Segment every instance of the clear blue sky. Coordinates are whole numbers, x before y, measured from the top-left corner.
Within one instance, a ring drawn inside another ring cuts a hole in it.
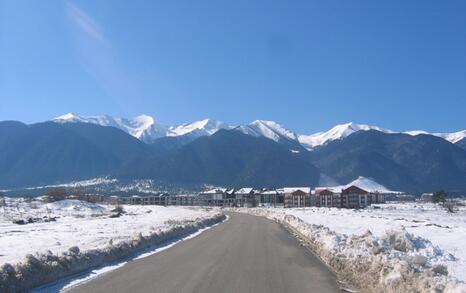
[[[129,117],[144,113],[152,115],[165,124],[181,123],[208,117],[234,124],[246,123],[256,119],[274,120],[299,133],[309,133],[326,129],[335,124],[350,121],[373,124],[396,130],[421,129],[432,131],[452,131],[466,128],[466,1],[412,1],[406,0],[392,1],[297,1],[253,0],[221,1],[102,1],[88,0],[78,1],[0,0],[0,120],[43,121],[67,112],[89,115],[106,114]]]

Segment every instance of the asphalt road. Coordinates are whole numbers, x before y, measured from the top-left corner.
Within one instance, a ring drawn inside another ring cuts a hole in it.
[[[243,292],[259,293],[288,292],[340,292],[335,276],[309,251],[304,247],[280,225],[265,218],[233,213],[227,222],[216,226],[189,240],[180,243],[166,250],[148,257],[131,262],[120,268],[65,292],[71,293],[86,292],[134,293],[161,292],[198,292],[202,293]]]

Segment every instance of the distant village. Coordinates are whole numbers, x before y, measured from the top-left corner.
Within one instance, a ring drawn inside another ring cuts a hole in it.
[[[333,207],[340,208],[361,209],[376,203],[385,203],[386,197],[391,194],[369,191],[354,185],[341,187],[318,187],[314,189],[307,187],[288,187],[276,189],[265,189],[243,188],[232,189],[222,188],[213,188],[196,194],[178,195],[171,195],[167,193],[159,193],[147,195],[119,196],[106,196],[94,194],[87,194],[85,193],[68,195],[64,198],[71,199],[78,199],[93,202],[104,202],[109,204],[150,205],[156,205],[201,206],[224,207],[281,207],[288,208],[311,207]],[[63,199],[63,195],[55,194],[53,192],[45,196],[45,200],[50,202]]]

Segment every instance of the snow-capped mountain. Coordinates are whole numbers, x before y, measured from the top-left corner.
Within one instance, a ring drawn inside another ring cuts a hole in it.
[[[230,129],[231,127],[222,122],[211,119],[206,119],[198,121],[191,123],[187,123],[177,126],[173,126],[169,127],[167,132],[167,136],[174,136],[191,135],[196,137],[212,135],[216,132],[221,129]]]
[[[289,140],[293,140],[297,141],[299,136],[295,133],[287,129],[281,125],[273,121],[260,120],[256,120],[248,124],[239,126],[235,129],[249,135],[256,136],[262,136],[273,140],[277,142],[283,139]]]
[[[15,121],[0,121],[0,137],[7,137],[6,143],[0,144],[0,166],[8,166],[0,178],[0,188],[35,185],[56,184],[101,176],[126,176],[137,178],[149,178],[175,184],[220,184],[270,186],[287,186],[306,184],[327,186],[349,182],[361,174],[373,179],[392,190],[403,190],[411,192],[425,192],[447,188],[454,192],[466,192],[464,177],[466,170],[466,152],[462,151],[464,139],[455,144],[426,135],[410,136],[375,127],[357,125],[350,123],[338,126],[329,131],[312,136],[322,138],[318,142],[310,145],[325,144],[308,154],[298,140],[300,136],[277,123],[269,121],[255,121],[247,125],[238,126],[236,130],[217,131],[225,125],[210,119],[174,127],[165,127],[149,116],[140,116],[130,119],[115,118],[110,116],[83,117],[71,114],[56,118],[54,123],[38,123],[29,125]],[[128,133],[146,141],[159,135],[163,136],[150,145],[139,143]],[[202,140],[190,139],[190,135],[205,135]],[[444,135],[445,139],[452,139],[453,135]],[[37,165],[44,166],[38,174]],[[105,125],[115,127],[101,127],[93,124]],[[382,187],[373,187],[381,192]],[[380,131],[367,131],[373,128]]]
[[[95,124],[103,126],[110,126],[118,128],[135,137],[147,143],[152,143],[155,139],[168,136],[172,137],[181,136],[191,136],[194,138],[207,135],[211,135],[221,129],[229,129],[230,127],[222,122],[211,119],[206,119],[198,121],[192,123],[188,123],[176,126],[167,126],[157,123],[154,117],[147,115],[141,115],[130,119],[122,118],[117,118],[106,115],[98,116],[81,116],[71,113],[69,113],[53,119],[54,122],[61,123],[74,123],[78,122]]]
[[[342,139],[358,131],[362,131],[375,130],[380,131],[386,133],[393,133],[393,131],[386,129],[380,127],[363,124],[358,124],[351,122],[345,124],[337,125],[329,130],[325,132],[319,132],[314,134],[308,135],[299,135],[298,139],[301,144],[306,148],[310,150],[318,146],[324,145],[330,141]]]
[[[231,129],[234,128],[222,122],[211,119],[206,119],[174,126],[168,126],[158,123],[153,116],[145,115],[141,115],[130,119],[122,118],[117,118],[106,115],[98,116],[81,116],[71,113],[54,118],[53,122],[62,123],[79,122],[97,124],[103,126],[111,126],[116,127],[141,140],[147,143],[151,143],[158,138],[165,137],[174,137],[183,136],[191,138],[189,141],[198,137],[205,136],[209,136],[221,129]],[[234,129],[248,135],[265,137],[280,143],[285,143],[292,149],[301,146],[309,150],[312,150],[319,146],[324,145],[331,141],[343,139],[358,131],[376,130],[386,133],[401,133],[379,127],[363,124],[358,124],[351,122],[334,126],[330,130],[309,135],[300,135],[286,128],[277,122],[264,120],[256,120],[248,124],[237,126]],[[463,140],[466,141],[466,130],[450,133],[430,133],[420,130],[408,131],[402,133],[412,135],[426,134],[440,137],[454,144]]]
[[[54,122],[61,123],[74,123],[78,122],[95,124],[103,126],[110,126],[118,128],[135,137],[145,142],[152,142],[154,139],[165,136],[167,131],[168,127],[158,124],[153,116],[145,115],[140,115],[130,119],[122,118],[117,118],[106,115],[98,116],[81,116],[71,113],[69,113],[53,119]]]
[[[414,136],[422,134],[432,135],[435,136],[440,137],[454,144],[466,138],[466,130],[450,133],[430,133],[425,131],[419,130],[415,130],[413,131],[408,131],[403,133],[407,134],[412,135]]]
[[[309,135],[300,135],[273,121],[256,120],[249,124],[236,127],[235,129],[252,136],[262,136],[273,140],[277,142],[284,142],[282,140],[295,141],[302,145],[306,149],[311,150],[316,147],[324,145],[331,141],[343,139],[358,131],[365,131],[374,130],[389,134],[394,133],[403,133],[411,135],[427,134],[440,137],[454,144],[466,138],[466,130],[450,133],[429,133],[425,131],[417,130],[418,131],[397,132],[381,127],[364,124],[359,124],[351,122],[337,125],[330,129],[330,130]]]
[[[107,115],[99,116],[92,116],[86,117],[77,115],[73,113],[68,113],[63,115],[62,115],[53,119],[52,121],[59,123],[71,123],[75,122],[88,123],[96,124],[104,126],[109,126],[118,127],[118,123],[116,121],[113,117]]]

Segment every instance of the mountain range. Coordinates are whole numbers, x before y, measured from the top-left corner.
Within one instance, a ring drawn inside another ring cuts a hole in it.
[[[151,143],[160,138],[165,137],[176,137],[183,136],[185,141],[191,141],[195,138],[211,135],[221,129],[234,129],[249,135],[266,137],[277,142],[293,145],[300,145],[308,150],[312,150],[326,144],[331,141],[343,139],[355,132],[362,131],[375,130],[386,133],[402,133],[414,136],[423,134],[440,137],[452,143],[462,146],[466,145],[466,130],[450,133],[431,133],[421,130],[398,132],[381,127],[355,123],[351,122],[343,124],[337,125],[329,130],[312,134],[298,134],[273,121],[260,120],[256,120],[248,124],[236,126],[231,126],[219,121],[212,119],[206,119],[174,126],[168,126],[156,122],[155,118],[148,115],[141,115],[130,119],[122,118],[115,118],[107,115],[99,116],[80,116],[72,113],[68,113],[51,120],[58,123],[70,123],[77,122],[95,124],[103,126],[111,126],[116,127],[141,140],[147,143]]]
[[[86,117],[73,114],[66,114],[50,121],[28,125],[14,121],[0,121],[0,189],[52,184],[104,176],[126,179],[153,179],[160,183],[181,186],[198,186],[204,184],[238,187],[242,186],[263,187],[338,185],[348,183],[362,176],[373,179],[389,189],[418,193],[443,189],[460,193],[466,193],[466,130],[455,133],[397,132],[380,127],[351,123],[338,125],[327,131],[306,135],[298,134],[273,121],[257,120],[245,125],[232,126],[210,119],[180,125],[168,126],[159,123],[152,117],[144,115],[129,119],[100,116]]]
[[[194,138],[202,136],[211,135],[221,129],[229,129],[230,127],[223,123],[212,119],[206,119],[190,123],[173,126],[167,126],[156,122],[154,117],[147,115],[140,115],[130,119],[122,118],[117,118],[106,115],[100,116],[80,116],[72,113],[68,113],[51,120],[54,122],[63,124],[66,123],[85,123],[94,124],[102,126],[112,126],[117,128],[146,143],[150,143],[161,137],[167,137],[188,136]]]

